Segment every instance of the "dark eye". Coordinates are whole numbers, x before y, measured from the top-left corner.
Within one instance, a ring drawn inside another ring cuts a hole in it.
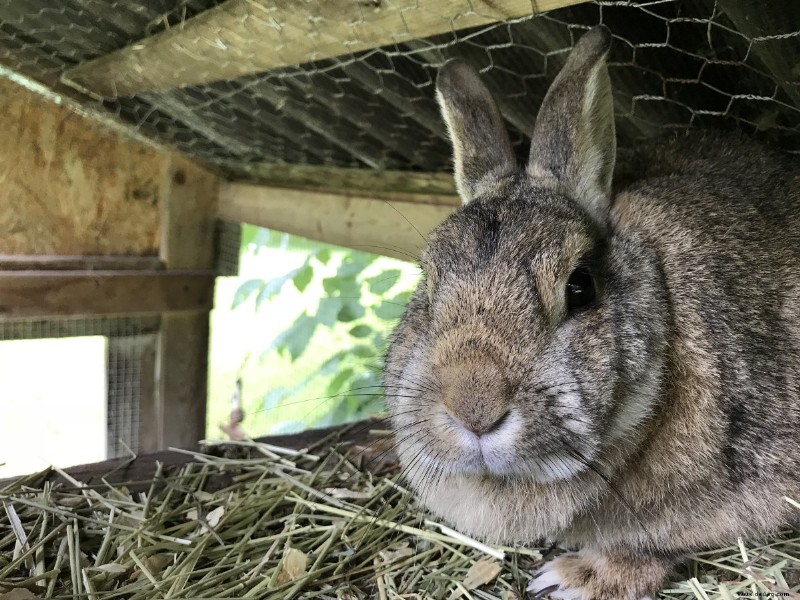
[[[570,311],[584,307],[594,300],[595,296],[595,286],[593,278],[588,268],[583,267],[579,267],[572,272],[567,282],[566,291],[566,297],[567,307]]]

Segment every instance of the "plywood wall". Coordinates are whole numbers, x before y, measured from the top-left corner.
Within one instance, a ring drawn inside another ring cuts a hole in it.
[[[159,251],[159,202],[167,192],[170,155],[155,148],[126,138],[7,79],[0,78],[0,254],[119,255],[157,255]]]

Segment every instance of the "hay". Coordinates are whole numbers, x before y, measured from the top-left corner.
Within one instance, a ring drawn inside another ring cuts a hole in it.
[[[27,477],[0,491],[0,599],[49,598],[126,599],[173,598],[267,598],[278,600],[309,598],[346,600],[375,599],[495,600],[521,598],[520,592],[542,558],[543,549],[488,547],[434,521],[415,504],[411,495],[398,481],[397,472],[374,476],[358,466],[336,449],[319,456],[246,441],[237,446],[250,454],[248,458],[228,458],[193,452],[193,463],[170,475],[158,470],[146,492],[131,492],[128,485],[86,487],[61,472],[69,485],[29,487],[36,477]],[[738,546],[696,555],[685,567],[685,582],[669,584],[662,598],[734,598],[742,593],[796,591],[800,585],[800,537],[789,537],[759,546]]]

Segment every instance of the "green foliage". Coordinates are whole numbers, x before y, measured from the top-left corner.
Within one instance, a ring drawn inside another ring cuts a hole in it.
[[[295,400],[312,381],[321,380],[326,383],[325,392],[330,398],[314,404],[327,407],[327,412],[315,422],[305,422],[309,426],[321,426],[361,418],[381,409],[383,405],[381,387],[383,354],[387,331],[401,314],[410,294],[399,285],[403,274],[402,269],[392,268],[376,273],[376,256],[351,250],[338,250],[289,236],[245,226],[242,237],[242,246],[257,254],[269,247],[301,250],[306,258],[301,266],[271,280],[250,279],[242,283],[234,295],[232,308],[244,311],[248,299],[255,297],[254,310],[270,310],[264,307],[291,282],[295,289],[312,303],[282,331],[266,344],[260,355],[262,362],[274,353],[295,362],[304,357],[319,332],[327,330],[338,340],[337,348],[293,388],[282,387],[268,391],[263,398],[263,410],[273,410],[291,397]]]

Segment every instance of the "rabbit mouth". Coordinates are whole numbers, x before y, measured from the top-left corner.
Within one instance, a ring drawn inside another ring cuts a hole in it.
[[[488,433],[478,435],[462,426],[444,411],[441,417],[449,433],[448,440],[440,440],[443,444],[450,447],[451,451],[446,453],[438,452],[429,453],[438,458],[428,458],[429,466],[442,472],[470,476],[524,479],[538,483],[545,483],[569,479],[588,469],[595,452],[590,448],[583,448],[579,451],[571,446],[558,447],[533,455],[520,452],[519,441],[524,434],[525,427],[522,417],[512,410],[503,419],[502,423]]]

